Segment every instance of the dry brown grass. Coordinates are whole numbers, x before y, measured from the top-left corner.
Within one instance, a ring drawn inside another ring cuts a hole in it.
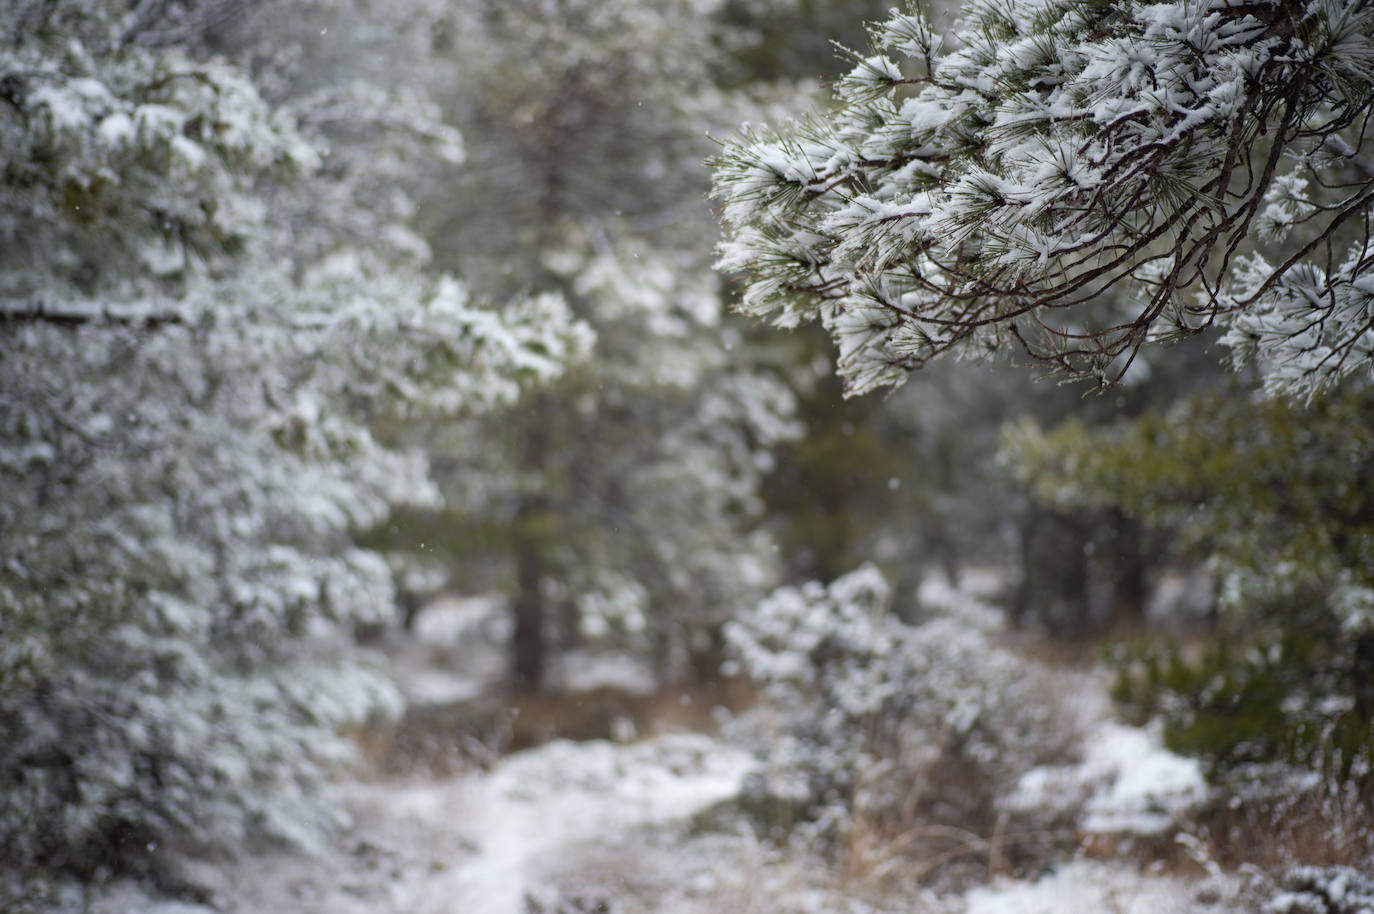
[[[1073,813],[1035,817],[1006,813],[1002,801],[1022,772],[968,758],[956,742],[943,746],[917,746],[915,751],[888,760],[893,768],[904,773],[908,786],[904,797],[875,809],[858,802],[843,851],[843,872],[849,879],[889,891],[920,885],[954,892],[1000,875],[1027,875],[1040,871],[1050,859],[1075,852],[1079,836],[1073,826]],[[1064,765],[1079,760],[1086,729],[1099,711],[1098,706],[1078,700],[1085,692],[1085,673],[1052,670],[1036,663],[1024,683],[1025,704],[1044,710],[1034,736],[1033,752],[1027,761],[1035,765]]]
[[[852,829],[844,863],[843,876],[861,885],[892,893],[920,885],[943,892],[960,891],[1003,874],[1029,878],[1055,860],[1076,857],[1128,863],[1139,870],[1193,877],[1224,872],[1252,874],[1272,886],[1293,866],[1347,866],[1367,871],[1374,859],[1374,811],[1353,792],[1337,796],[1310,791],[1261,801],[1219,804],[1172,829],[1155,835],[1083,833],[1064,823],[1037,824],[1000,816],[990,829],[979,830],[948,825],[913,823],[898,835],[859,820]]]
[[[1029,875],[1041,870],[1050,859],[1071,852],[1076,835],[1072,829],[1042,829],[1017,827],[1003,817],[990,833],[983,834],[948,825],[927,825],[914,827],[895,838],[856,828],[849,844],[844,873],[847,878],[894,893],[915,886],[935,887],[942,891],[956,891],[1001,875]]]
[[[1279,872],[1296,865],[1325,866],[1341,865],[1367,868],[1374,860],[1374,810],[1353,790],[1325,792],[1315,788],[1284,795],[1225,803],[1198,815],[1189,831],[1203,842],[1211,858],[1226,869],[1248,864],[1269,872]]]

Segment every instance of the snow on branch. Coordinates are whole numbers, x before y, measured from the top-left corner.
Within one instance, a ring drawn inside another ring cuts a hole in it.
[[[104,304],[71,301],[51,302],[36,299],[28,301],[0,301],[0,326],[9,323],[43,323],[59,326],[74,327],[92,324],[115,325],[153,329],[169,324],[185,324],[185,315],[173,309],[141,306],[118,303]]]
[[[712,162],[725,231],[718,266],[745,278],[741,309],[788,326],[819,318],[835,338],[850,393],[896,383],[937,355],[1012,348],[1067,375],[1112,383],[1123,377],[1143,345],[1221,326],[1238,362],[1258,362],[1272,390],[1306,396],[1374,363],[1370,225],[1374,196],[1369,133],[1374,87],[1374,9],[1354,0],[1310,4],[1276,0],[1238,5],[1216,0],[1152,3],[1017,0],[968,4],[947,51],[917,10],[898,14],[872,29],[873,47],[838,84],[834,111],[776,134],[752,134],[730,142]]]

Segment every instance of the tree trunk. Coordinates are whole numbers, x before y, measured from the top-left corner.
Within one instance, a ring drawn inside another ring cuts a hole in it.
[[[545,619],[541,583],[545,573],[543,557],[537,545],[532,545],[525,535],[519,534],[515,554],[516,576],[516,592],[512,600],[513,624],[510,646],[510,677],[513,686],[519,690],[534,692],[542,689],[547,661]],[[539,521],[525,510],[528,504],[517,513],[516,524],[521,527]]]
[[[549,407],[543,395],[536,395],[531,400],[523,422],[523,439],[521,443],[521,467],[532,480],[533,490],[525,492],[513,520],[512,538],[515,573],[515,591],[512,600],[513,625],[510,644],[510,680],[514,688],[535,692],[543,688],[548,656],[548,630],[543,581],[553,573],[549,558],[555,532],[547,478],[550,450]]]
[[[1113,558],[1115,585],[1114,614],[1109,624],[1118,624],[1124,622],[1136,630],[1144,627],[1148,587],[1148,572],[1144,542],[1144,532],[1137,522],[1121,513],[1113,511],[1110,518],[1113,534]]]

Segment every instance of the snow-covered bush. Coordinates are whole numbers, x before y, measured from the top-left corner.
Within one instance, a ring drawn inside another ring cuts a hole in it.
[[[997,615],[961,597],[927,609],[931,618],[919,625],[905,625],[888,612],[889,587],[877,568],[867,565],[826,585],[815,582],[778,590],[726,629],[738,670],[761,684],[776,721],[764,767],[747,785],[750,800],[771,811],[818,823],[811,827],[832,840],[858,824],[889,835],[918,818],[971,830],[991,825],[996,797],[1008,791],[1023,771],[1062,754],[1067,737],[1035,695],[1038,675],[1032,666],[992,643],[985,628]]]
[[[1374,910],[1374,877],[1347,866],[1329,867],[1298,867],[1286,874],[1282,882],[1282,889],[1264,905],[1264,914],[1366,914]]]

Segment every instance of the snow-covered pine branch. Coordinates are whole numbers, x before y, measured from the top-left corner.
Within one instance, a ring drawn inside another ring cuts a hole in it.
[[[839,345],[839,369],[852,393],[896,383],[937,355],[1014,348],[1067,374],[1114,382],[1126,372],[1143,344],[1220,325],[1237,361],[1258,363],[1271,390],[1306,396],[1374,363],[1374,248],[1370,230],[1374,185],[1369,132],[1374,100],[1374,8],[1359,0],[1124,2],[1120,0],[975,0],[967,5],[948,48],[914,9],[871,28],[873,47],[838,84],[834,112],[770,133],[755,133],[728,142],[713,163],[725,234],[718,266],[747,278],[740,308],[786,325],[820,319]]]

